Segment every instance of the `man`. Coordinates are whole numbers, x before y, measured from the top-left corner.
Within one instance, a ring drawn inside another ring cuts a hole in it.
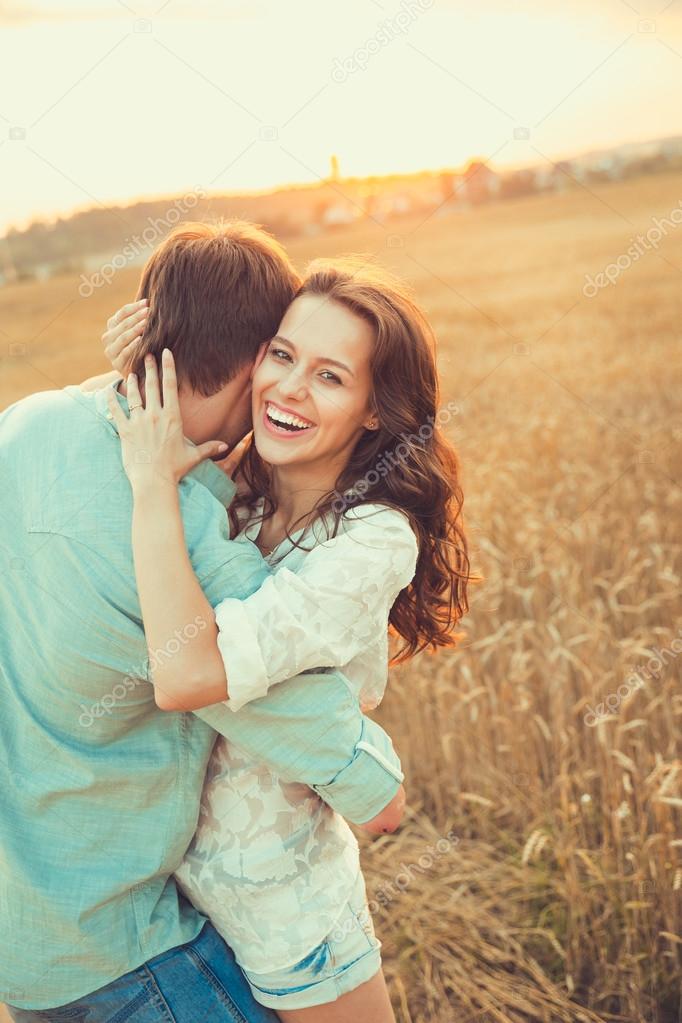
[[[273,1013],[255,1003],[227,945],[177,889],[172,876],[195,832],[206,765],[218,731],[283,778],[309,784],[335,809],[356,823],[372,822],[395,798],[403,775],[389,739],[377,725],[361,716],[342,677],[331,671],[290,680],[236,714],[219,703],[191,714],[160,711],[149,681],[152,662],[171,657],[208,623],[191,622],[160,651],[147,651],[136,590],[130,535],[132,503],[115,426],[107,415],[106,388],[91,392],[71,387],[26,397],[0,415],[3,634],[0,643],[0,994],[18,1023],[41,1019],[144,1023],[212,1021],[273,1021]],[[174,233],[153,256],[142,275],[141,294],[154,290],[156,318],[151,317],[137,360],[166,346],[175,352],[185,433],[197,446],[214,437],[234,445],[248,429],[248,378],[259,344],[272,335],[300,282],[279,245],[250,225],[237,223],[218,228],[197,225]],[[268,571],[256,547],[229,541],[226,508],[234,493],[233,483],[212,462],[203,462],[181,482],[181,504],[190,558],[212,607],[227,596],[245,598],[261,584]]]

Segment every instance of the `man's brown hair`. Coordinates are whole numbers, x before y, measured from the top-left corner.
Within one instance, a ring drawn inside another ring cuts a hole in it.
[[[285,311],[299,289],[301,281],[282,246],[258,225],[236,220],[214,224],[195,223],[184,224],[173,231],[152,255],[143,270],[137,297],[149,299],[149,315],[144,334],[127,370],[144,378],[144,355],[152,352],[159,360],[164,346],[173,351],[179,382],[206,396],[216,393],[247,363],[255,358],[259,345],[274,336]]]

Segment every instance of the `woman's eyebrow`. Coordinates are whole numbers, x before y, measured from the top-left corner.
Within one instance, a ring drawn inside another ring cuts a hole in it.
[[[330,358],[320,357],[315,361],[336,366],[344,370],[352,376],[355,377],[355,373],[345,364],[337,360]],[[293,342],[281,335],[278,334],[272,339],[285,343],[295,351],[295,346]]]

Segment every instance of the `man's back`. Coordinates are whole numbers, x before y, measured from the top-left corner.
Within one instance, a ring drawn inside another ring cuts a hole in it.
[[[107,416],[106,389],[92,394],[71,388],[29,397],[0,414],[0,542],[4,566],[0,658],[0,999],[22,1008],[52,1008],[88,994],[162,952],[195,938],[205,921],[178,893],[172,876],[195,831],[205,770],[217,731],[285,778],[310,785],[332,806],[353,821],[364,822],[379,813],[393,797],[403,776],[389,740],[375,724],[362,719],[346,682],[337,673],[298,676],[235,714],[222,703],[191,714],[163,713],[155,704],[135,583],[130,536],[132,499],[121,461],[119,437]],[[226,596],[245,598],[262,584],[268,569],[253,544],[229,541],[226,507],[235,487],[212,463],[203,463],[181,482],[180,499],[190,559],[212,607]],[[190,622],[151,658],[170,657],[206,623]]]
[[[72,389],[33,395],[0,416],[0,460],[3,482],[0,507],[5,574],[0,689],[3,711],[0,721],[1,772],[0,857],[0,995],[10,1003],[53,1006],[111,979],[114,955],[120,955],[120,973],[131,969],[129,950],[135,947],[137,962],[196,935],[204,919],[178,904],[174,886],[166,878],[187,847],[195,827],[204,770],[216,733],[196,716],[160,713],[147,677],[147,653],[135,584],[130,537],[131,495],[121,464],[119,438],[105,419],[101,397]],[[227,520],[214,497],[197,481],[183,483],[183,502],[193,502],[189,540],[202,545],[204,566],[210,567],[212,546],[221,565],[226,561]],[[237,591],[259,567],[255,557],[245,574],[242,554],[234,580]],[[202,623],[190,623],[177,642],[188,642]],[[68,955],[56,957],[50,946],[56,935]],[[37,980],[36,965],[44,962],[49,974]],[[86,954],[88,979],[75,964]],[[156,656],[172,656],[172,643]],[[140,933],[129,933],[132,920]]]

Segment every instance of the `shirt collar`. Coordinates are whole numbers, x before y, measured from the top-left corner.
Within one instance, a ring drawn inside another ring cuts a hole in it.
[[[230,505],[236,492],[236,486],[230,477],[220,469],[209,459],[205,459],[194,468],[187,476],[196,480],[202,484],[226,507]],[[115,396],[123,409],[127,414],[128,410],[127,399],[117,390],[124,378],[120,376],[96,392],[94,396],[97,411],[105,420],[108,426],[118,435],[115,422],[107,417],[108,409],[107,399],[109,391],[113,389]]]

